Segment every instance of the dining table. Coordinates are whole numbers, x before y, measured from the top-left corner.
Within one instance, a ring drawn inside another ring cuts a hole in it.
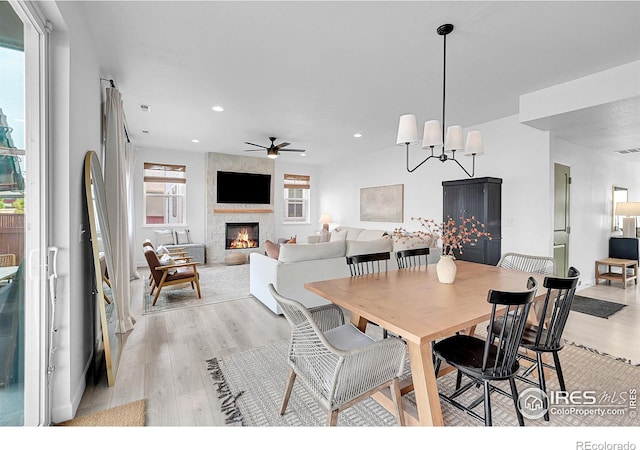
[[[413,391],[416,403],[403,402],[406,425],[439,426],[444,425],[432,355],[432,342],[461,332],[473,333],[476,326],[489,320],[492,307],[487,300],[489,290],[514,291],[525,291],[528,277],[532,276],[539,282],[535,301],[545,297],[546,291],[543,287],[544,275],[458,260],[455,280],[452,284],[439,283],[435,265],[424,265],[420,267],[385,271],[371,274],[305,283],[305,288],[350,312],[350,322],[364,332],[368,323],[372,322],[405,340],[407,344],[411,376],[402,382],[401,391],[403,396]],[[383,391],[374,395],[374,399],[391,411],[396,410],[389,395]],[[497,314],[504,313],[505,307],[498,306]],[[440,376],[447,372],[440,370]]]

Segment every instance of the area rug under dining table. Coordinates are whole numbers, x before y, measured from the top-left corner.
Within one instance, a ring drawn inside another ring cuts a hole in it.
[[[300,382],[296,382],[286,413],[282,417],[278,413],[288,369],[287,358],[288,341],[283,341],[220,358],[210,358],[205,365],[218,389],[221,409],[228,416],[228,425],[259,426],[325,426],[326,413]],[[640,375],[640,368],[576,346],[567,345],[560,353],[568,391],[594,391],[600,404],[610,404],[612,412],[600,415],[594,412],[594,408],[583,408],[578,411],[558,410],[547,423],[542,419],[525,419],[526,426],[636,426],[640,424],[635,416],[635,410],[628,405],[630,391],[638,389]],[[396,420],[394,416],[372,399],[367,399],[344,411],[339,414],[338,426],[396,426]],[[512,400],[495,392],[491,395],[494,426],[517,426],[517,420]],[[441,400],[445,426],[483,426],[481,422]],[[437,379],[440,392],[452,392],[455,385],[455,373],[451,373]],[[558,390],[557,378],[553,372],[547,383],[548,390]],[[476,398],[480,391],[472,389],[460,398],[466,401]],[[517,381],[519,393],[531,385]],[[402,401],[415,402],[412,393],[404,396]],[[405,369],[405,377],[410,373],[408,360]],[[481,415],[483,406],[479,404],[478,409]]]

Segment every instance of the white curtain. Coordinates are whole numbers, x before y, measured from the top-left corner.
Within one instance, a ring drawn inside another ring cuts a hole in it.
[[[114,272],[109,274],[115,299],[118,316],[117,333],[125,333],[133,329],[135,320],[130,316],[130,247],[128,210],[129,200],[127,193],[127,176],[126,139],[124,125],[124,118],[122,97],[117,89],[109,87],[106,91],[105,114],[105,152],[103,164],[109,228],[109,233],[111,237]]]
[[[134,219],[135,219],[133,207],[134,203],[134,189],[133,184],[135,168],[135,164],[136,150],[134,146],[131,142],[127,142],[125,155],[127,172],[126,175],[127,202],[128,209],[127,213],[128,219],[129,249],[129,256],[130,278],[132,280],[139,279],[139,275],[136,269],[137,269],[135,248],[135,226]]]

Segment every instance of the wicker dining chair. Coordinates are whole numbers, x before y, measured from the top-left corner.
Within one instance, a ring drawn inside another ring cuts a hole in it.
[[[557,272],[557,266],[554,257],[537,256],[510,252],[502,255],[497,264],[498,267],[500,267],[527,272],[531,272],[554,276]]]
[[[0,267],[5,267],[16,266],[16,255],[14,254],[0,254]]]
[[[404,425],[404,417],[399,382],[399,377],[403,372],[406,354],[406,344],[398,338],[390,338],[376,341],[360,331],[353,325],[345,322],[342,310],[336,305],[331,304],[309,309],[297,301],[280,295],[271,283],[269,289],[292,328],[288,357],[289,372],[279,415],[284,415],[291,395],[295,380],[299,378],[304,386],[327,412],[327,426],[336,426],[339,413],[389,386],[392,399],[396,407],[396,417],[400,426]]]

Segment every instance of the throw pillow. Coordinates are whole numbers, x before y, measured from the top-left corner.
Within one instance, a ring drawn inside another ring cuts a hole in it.
[[[161,265],[165,266],[174,265],[176,264],[176,262],[170,255],[166,254],[160,258],[160,261]],[[175,274],[178,270],[174,268],[175,269],[169,269],[167,274],[171,275]]]
[[[181,244],[187,244],[191,243],[190,238],[189,230],[185,230],[177,231],[176,229],[175,234],[175,240],[176,244],[180,245]]]
[[[156,254],[159,255],[169,254],[169,253],[168,249],[164,246],[163,245],[159,245],[156,250]]]
[[[267,255],[268,256],[275,259],[278,259],[280,250],[280,246],[276,244],[269,240],[265,240],[265,248]]]
[[[345,241],[347,236],[347,230],[342,231],[338,232],[334,230],[330,233],[330,237],[329,242],[341,241]]]
[[[330,241],[330,232],[326,230],[322,230],[319,243],[331,242]]]
[[[155,230],[154,232],[155,236],[156,246],[163,245],[173,245],[175,244],[173,232],[170,230]]]
[[[296,238],[296,236],[294,236],[286,243],[289,244],[295,244],[297,243]]]

